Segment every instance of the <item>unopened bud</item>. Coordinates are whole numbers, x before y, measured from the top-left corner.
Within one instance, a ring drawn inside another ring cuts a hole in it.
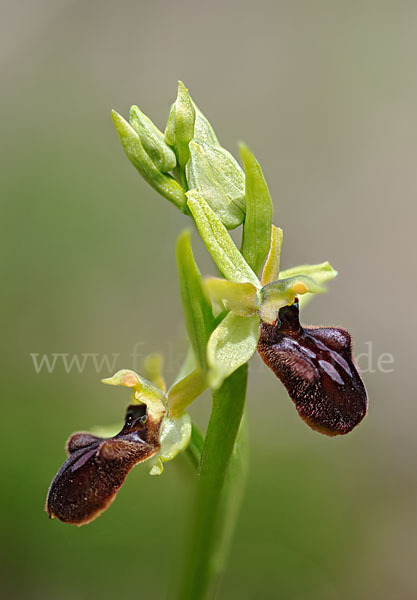
[[[186,172],[189,188],[197,190],[205,199],[208,204],[228,229],[234,229],[243,223],[245,215],[245,176],[238,163],[228,151],[221,147],[202,142],[191,141],[190,146],[191,158]]]
[[[183,189],[174,178],[167,174],[161,172],[156,166],[144,148],[138,134],[128,122],[120,115],[116,111],[112,111],[112,116],[114,124],[126,154],[133,165],[148,183],[163,196],[178,207],[183,212],[188,213],[186,197]]]
[[[139,136],[143,147],[158,170],[163,173],[167,173],[173,170],[176,165],[176,159],[175,154],[171,148],[166,144],[163,134],[145,114],[141,112],[137,106],[132,106],[130,110],[130,124]]]
[[[187,89],[182,82],[178,82],[178,87],[177,98],[171,109],[165,131],[165,140],[167,144],[175,149],[177,156],[179,165],[184,168],[190,157],[189,143],[193,138],[194,134],[195,112],[194,106]]]

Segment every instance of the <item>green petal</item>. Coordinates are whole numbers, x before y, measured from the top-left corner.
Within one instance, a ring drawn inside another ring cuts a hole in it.
[[[282,244],[283,234],[283,230],[273,225],[272,224],[270,246],[268,255],[264,267],[261,279],[262,286],[265,285],[278,279],[279,275],[280,260]]]
[[[260,288],[260,282],[235,245],[229,234],[219,218],[213,211],[200,193],[194,190],[187,192],[189,208],[193,216],[200,234],[204,242],[206,247],[219,269],[226,278],[232,281],[241,282],[249,282]]]
[[[214,389],[218,389],[226,378],[234,372],[239,367],[244,364],[249,360],[256,350],[259,337],[259,319],[257,315],[248,318],[240,316],[230,312],[223,320],[214,331],[210,338],[207,348],[207,358],[210,369],[208,379],[210,386]]]
[[[198,396],[202,394],[207,387],[207,383],[206,376],[199,369],[195,369],[190,373],[171,387],[168,393],[168,401],[169,415],[172,417],[178,417]]]
[[[245,196],[246,214],[243,229],[242,254],[255,273],[258,274],[264,263],[270,247],[273,211],[273,206],[268,187],[259,164],[255,157],[246,145],[240,143],[240,150],[245,172]]]

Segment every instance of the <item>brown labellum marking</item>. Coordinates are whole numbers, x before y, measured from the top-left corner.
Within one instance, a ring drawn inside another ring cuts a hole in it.
[[[363,419],[367,410],[367,392],[352,359],[352,345],[350,333],[342,329],[330,327],[323,328],[305,327],[300,326],[298,300],[293,305],[284,307],[279,310],[277,322],[272,325],[262,322],[258,351],[263,360],[284,384],[300,415],[313,429],[331,436],[348,433]]]
[[[51,483],[46,502],[46,511],[52,519],[56,517],[64,522],[81,526],[93,520],[108,508],[132,467],[155,455],[159,450],[159,431],[161,422],[154,422],[147,416],[145,404],[141,405],[132,405],[128,407],[123,428],[115,437],[107,439],[82,432],[73,434],[67,442],[68,457]]]

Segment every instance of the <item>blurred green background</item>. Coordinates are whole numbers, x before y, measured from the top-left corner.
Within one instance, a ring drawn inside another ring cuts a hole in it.
[[[327,296],[318,298],[305,310],[304,323],[344,325],[354,335],[356,356],[372,349],[372,357],[359,357],[370,398],[369,415],[360,427],[346,438],[329,439],[311,431],[300,419],[278,380],[253,359],[248,398],[251,434],[251,473],[227,572],[219,599],[322,600],[416,599],[417,524],[415,346],[417,327],[410,298],[416,298],[417,3],[413,2],[302,0],[131,2],[52,0],[2,2],[0,49],[2,124],[1,162],[2,324],[1,531],[0,592],[5,598],[78,600],[129,596],[162,599],[176,564],[186,525],[191,494],[190,469],[184,457],[168,465],[162,478],[149,478],[146,467],[134,469],[110,510],[93,524],[80,529],[49,520],[42,510],[48,485],[64,458],[64,443],[70,432],[120,420],[127,400],[126,391],[107,388],[98,381],[109,374],[105,367],[98,373],[89,359],[84,370],[66,373],[61,360],[50,374],[45,368],[36,374],[31,354],[116,354],[116,368],[132,367],[132,351],[138,343],[138,354],[162,350],[170,381],[185,347],[173,249],[176,237],[188,221],[142,181],[125,157],[109,118],[111,107],[126,115],[130,104],[136,103],[163,128],[179,77],[186,83],[199,106],[213,122],[222,144],[235,152],[237,140],[244,139],[261,161],[274,199],[277,220],[284,230],[283,265],[330,260],[340,274]],[[204,427],[210,402],[206,395],[191,408],[194,418]],[[195,245],[203,272],[214,272],[202,246]],[[394,364],[384,363],[378,367],[378,357],[390,352]]]

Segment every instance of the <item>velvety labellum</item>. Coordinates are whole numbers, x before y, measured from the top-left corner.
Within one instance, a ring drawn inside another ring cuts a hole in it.
[[[79,525],[89,523],[108,508],[132,467],[154,456],[160,450],[159,439],[160,421],[154,422],[147,414],[146,404],[128,406],[123,428],[114,438],[102,438],[83,432],[73,434],[67,442],[68,457],[51,483],[46,502],[46,510],[51,518],[56,517],[64,522]]]
[[[280,308],[276,324],[262,323],[258,351],[263,360],[284,384],[300,415],[313,429],[331,436],[348,433],[363,419],[367,410],[367,395],[365,387],[353,362],[351,335],[343,329],[328,327],[304,327],[300,326],[298,300],[293,305]]]

